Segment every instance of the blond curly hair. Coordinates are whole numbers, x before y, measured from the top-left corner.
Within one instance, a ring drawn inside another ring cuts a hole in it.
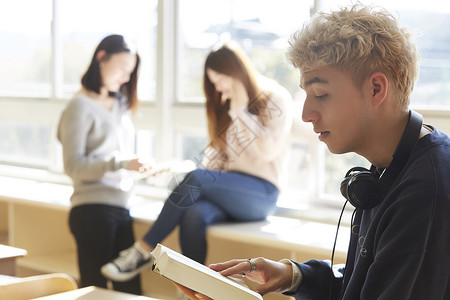
[[[410,99],[418,73],[419,54],[415,45],[412,41],[411,34],[404,28],[400,27],[398,20],[384,8],[364,6],[359,3],[350,7],[345,7],[330,13],[318,13],[298,31],[291,36],[287,57],[294,67],[299,68],[302,72],[325,66],[333,67],[351,74],[355,85],[360,88],[364,80],[368,78],[373,72],[380,72],[386,75],[393,85],[394,96],[398,99],[400,107],[404,109],[408,107]]]

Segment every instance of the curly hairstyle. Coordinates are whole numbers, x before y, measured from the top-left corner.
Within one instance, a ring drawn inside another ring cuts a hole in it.
[[[397,19],[385,9],[366,6],[357,4],[331,13],[319,13],[315,16],[298,31],[293,34],[290,39],[290,47],[287,54],[288,59],[294,67],[299,68],[302,72],[324,66],[334,67],[339,70],[350,73],[356,87],[360,88],[364,80],[368,78],[373,72],[382,72],[392,82],[394,94],[401,108],[404,109],[408,107],[410,99],[418,73],[418,67],[419,55],[415,45],[412,41],[410,32],[400,26]]]

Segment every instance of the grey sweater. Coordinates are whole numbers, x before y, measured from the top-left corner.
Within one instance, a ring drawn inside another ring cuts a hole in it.
[[[74,190],[71,199],[72,206],[87,204],[104,204],[122,207],[126,207],[133,188],[134,182],[129,171],[123,169],[132,157],[133,153],[135,132],[128,111],[116,100],[111,111],[105,109],[83,94],[76,94],[62,113],[59,123],[57,136],[62,145],[64,168],[65,172],[73,181]]]

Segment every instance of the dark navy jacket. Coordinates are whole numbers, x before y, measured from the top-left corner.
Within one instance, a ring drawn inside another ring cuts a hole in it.
[[[357,209],[355,217],[355,225],[350,242],[344,276],[339,278],[332,275],[329,264],[323,261],[313,260],[297,264],[302,271],[303,279],[296,293],[289,294],[298,299],[343,299],[347,300],[360,299],[386,299],[401,300],[405,299],[430,300],[450,299],[450,141],[447,135],[430,126],[434,131],[418,140],[406,164],[396,179],[382,203],[374,208],[367,210]]]

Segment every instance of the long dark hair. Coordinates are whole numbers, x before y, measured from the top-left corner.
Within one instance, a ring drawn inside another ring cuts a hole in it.
[[[130,76],[130,80],[121,86],[120,88],[118,97],[123,96],[126,98],[127,107],[133,111],[137,109],[138,104],[137,91],[138,71],[140,62],[140,58],[136,51],[132,47],[125,39],[122,35],[113,34],[106,37],[100,42],[95,51],[90,64],[87,70],[81,79],[81,83],[84,88],[99,93],[102,85],[102,81],[100,73],[100,63],[97,59],[98,52],[102,50],[106,52],[105,58],[108,59],[111,55],[124,52],[132,53],[136,53],[136,65]]]

